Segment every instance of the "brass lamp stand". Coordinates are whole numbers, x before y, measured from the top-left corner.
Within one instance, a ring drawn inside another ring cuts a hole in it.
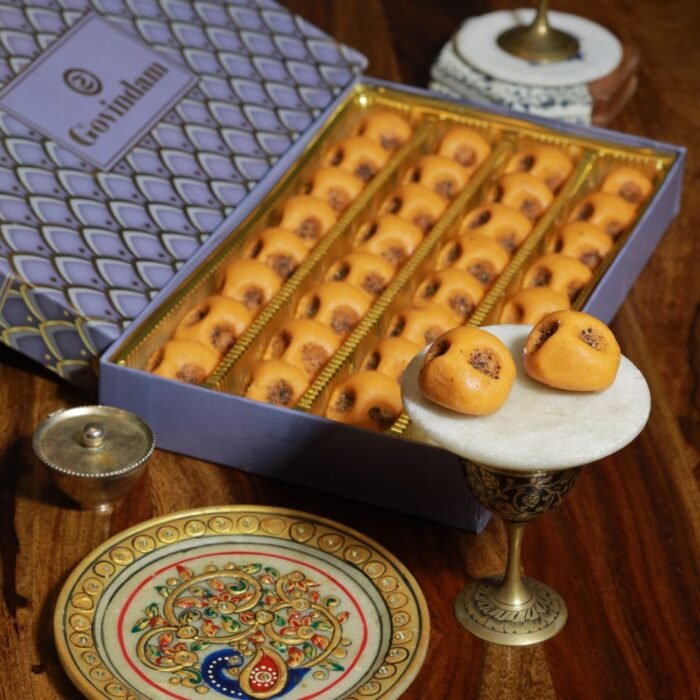
[[[503,50],[520,58],[537,63],[547,63],[563,61],[575,56],[579,50],[579,42],[574,36],[554,28],[549,24],[547,16],[548,0],[540,0],[534,22],[530,25],[514,27],[504,32],[498,37],[497,42]]]

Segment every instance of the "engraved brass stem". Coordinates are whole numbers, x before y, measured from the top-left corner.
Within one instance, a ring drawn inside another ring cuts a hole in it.
[[[532,597],[532,593],[526,586],[521,575],[521,548],[525,523],[520,523],[505,521],[508,538],[508,556],[505,576],[502,583],[494,593],[494,597],[499,601],[505,604],[515,606],[521,606],[529,602]]]
[[[540,0],[534,22],[528,26],[518,26],[505,31],[498,37],[497,42],[503,50],[516,56],[535,63],[547,63],[563,61],[575,56],[579,50],[579,43],[577,39],[568,33],[552,28],[547,18],[548,0]]]

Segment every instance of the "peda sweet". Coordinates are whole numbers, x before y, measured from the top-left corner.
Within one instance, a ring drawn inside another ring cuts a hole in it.
[[[363,252],[352,252],[337,260],[329,269],[325,277],[326,281],[345,281],[358,287],[374,297],[381,294],[396,272],[394,266],[384,258],[374,254]]]
[[[222,295],[212,295],[189,311],[181,320],[176,329],[174,335],[174,340],[187,340],[199,342],[213,349],[221,356],[225,355],[233,346],[250,324],[253,319],[253,313],[241,302]]]
[[[248,398],[263,402],[281,406],[293,406],[308,388],[309,380],[305,372],[301,369],[282,360],[276,359],[271,359],[256,363],[253,368],[244,395]]]
[[[386,430],[398,419],[403,409],[399,382],[377,371],[361,371],[347,378],[336,387],[331,394],[325,413],[327,418],[366,429],[382,431]]]
[[[446,206],[445,200],[434,192],[425,187],[415,184],[408,184],[400,187],[390,195],[380,208],[380,214],[393,214],[414,224],[425,233],[429,231],[445,210]]]
[[[170,340],[152,354],[146,362],[145,370],[159,376],[166,378],[197,385],[205,381],[214,370],[220,361],[220,354],[212,348],[196,341],[188,340]]]
[[[362,121],[358,129],[358,135],[369,139],[381,145],[381,147],[389,151],[397,149],[411,137],[412,129],[408,121],[395,112],[386,110],[371,113]]]
[[[483,297],[485,292],[484,286],[471,274],[467,271],[454,268],[446,268],[429,275],[422,281],[414,295],[414,299],[428,301],[448,306],[459,319],[462,324],[467,321]]]
[[[365,184],[360,178],[340,168],[328,166],[320,168],[314,173],[308,186],[307,194],[324,201],[339,215],[358,197],[364,188]]]
[[[447,242],[439,252],[436,266],[438,270],[449,267],[468,272],[485,287],[489,286],[503,270],[510,260],[510,256],[503,246],[493,239],[475,232],[468,232],[453,240]]]
[[[465,217],[461,226],[460,233],[474,232],[496,240],[509,254],[517,249],[530,233],[533,225],[531,220],[522,213],[507,205],[498,203],[490,203],[471,210]]]
[[[341,339],[330,327],[314,320],[308,319],[292,319],[281,326],[269,341],[263,356],[263,360],[276,359],[282,360],[303,370],[309,379],[313,380],[340,346]]]
[[[531,174],[516,172],[501,176],[496,186],[490,194],[490,199],[510,207],[520,212],[532,221],[538,219],[549,207],[553,201],[554,196],[551,190],[543,181]]]
[[[382,339],[365,357],[361,365],[361,370],[375,370],[399,381],[409,363],[421,349],[421,346],[405,338],[397,337]]]
[[[386,163],[390,155],[381,145],[366,137],[357,136],[347,138],[330,148],[323,160],[323,165],[338,167],[357,177],[367,184],[374,176]]]
[[[360,227],[353,244],[354,251],[365,252],[379,255],[390,262],[396,268],[400,267],[413,253],[423,239],[423,232],[417,226],[394,215],[384,215]]]
[[[279,227],[272,227],[264,230],[254,239],[247,244],[243,250],[242,256],[247,259],[257,260],[272,268],[283,280],[291,276],[296,269],[308,255],[308,248],[298,236],[286,229]]]
[[[578,221],[566,225],[557,233],[553,240],[553,250],[557,252],[577,259],[592,270],[599,266],[612,247],[614,242],[611,236],[600,229],[585,221]]]
[[[613,333],[601,320],[580,311],[563,310],[548,314],[536,324],[528,336],[525,346],[523,358],[526,371],[534,379],[555,388],[573,391],[601,391],[613,384],[620,362],[621,352]]]
[[[390,320],[387,335],[391,337],[402,337],[422,346],[432,342],[440,335],[452,327],[459,325],[460,319],[449,307],[431,302],[414,300],[411,304],[399,312]]]
[[[604,192],[596,192],[587,196],[576,205],[569,218],[569,222],[585,221],[600,229],[614,238],[620,235],[623,231],[636,217],[636,206],[617,195]]]
[[[422,157],[414,167],[409,170],[406,176],[406,182],[422,185],[447,200],[451,200],[462,190],[469,180],[469,172],[453,159],[437,155],[427,155]]]
[[[602,192],[614,194],[619,196],[628,202],[634,205],[638,205],[647,199],[653,188],[653,184],[651,180],[638,169],[628,166],[620,166],[610,171],[605,178],[600,188]]]
[[[234,261],[225,267],[221,275],[218,286],[218,293],[222,295],[241,302],[252,312],[256,312],[266,304],[280,288],[282,281],[280,277],[272,268],[257,260],[238,259]]]
[[[591,270],[584,264],[574,258],[557,253],[551,253],[542,256],[533,262],[523,276],[522,288],[539,287],[549,287],[566,294],[572,302],[581,290],[590,280],[592,276]]]
[[[314,247],[321,238],[335,225],[337,218],[336,213],[328,203],[321,199],[308,195],[299,195],[288,198],[283,206],[279,227],[289,230],[299,237],[309,249]]]
[[[566,294],[549,287],[533,287],[526,289],[521,289],[508,298],[501,311],[499,318],[499,323],[508,324],[524,324],[533,325],[546,315],[554,311],[570,308],[570,300]]]
[[[483,163],[491,151],[491,147],[484,137],[476,130],[468,127],[458,126],[451,128],[445,133],[437,150],[437,154],[454,160],[472,173]]]
[[[515,153],[507,163],[505,169],[505,173],[526,172],[544,181],[552,192],[556,192],[568,178],[573,169],[573,162],[570,156],[561,148],[546,144],[531,144]]]
[[[499,338],[481,329],[461,326],[448,331],[437,338],[428,351],[419,373],[418,383],[423,394],[432,401],[451,410],[470,415],[489,415],[501,408],[507,399],[516,376],[516,367],[508,349]]]
[[[295,315],[299,318],[311,318],[327,325],[338,335],[345,336],[353,329],[370,308],[372,301],[372,297],[361,289],[347,282],[331,281],[320,284],[306,292],[299,301]]]

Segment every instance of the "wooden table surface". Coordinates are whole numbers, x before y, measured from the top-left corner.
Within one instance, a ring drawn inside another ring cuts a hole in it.
[[[44,471],[33,459],[29,439],[39,423],[53,409],[90,402],[87,398],[4,346],[0,351],[0,696],[7,698],[72,698],[78,695],[59,664],[52,640],[52,608],[63,581],[78,561],[108,536],[143,520],[172,511],[222,503],[259,503],[304,510],[335,519],[368,534],[394,553],[414,573],[428,600],[433,630],[424,667],[404,697],[423,700],[486,698],[698,698],[700,659],[700,499],[698,491],[698,448],[700,444],[700,330],[699,299],[700,163],[700,4],[695,0],[662,3],[655,0],[560,0],[555,7],[602,23],[640,48],[642,57],[638,91],[612,128],[683,145],[689,149],[681,210],[611,325],[624,351],[643,371],[651,387],[653,406],[648,426],[636,441],[616,455],[586,469],[564,506],[531,524],[524,543],[523,560],[527,573],[553,586],[567,601],[570,619],[560,636],[532,648],[515,649],[487,644],[467,634],[454,619],[453,600],[469,578],[501,572],[505,561],[505,528],[495,519],[479,536],[157,450],[150,464],[146,487],[133,494],[111,517],[75,510],[53,490]],[[527,3],[399,0],[285,0],[294,10],[370,57],[368,75],[426,86],[430,63],[464,16]]]

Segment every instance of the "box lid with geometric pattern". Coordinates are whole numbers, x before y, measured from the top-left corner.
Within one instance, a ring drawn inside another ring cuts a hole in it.
[[[280,157],[366,65],[365,58],[270,0],[187,1],[179,0],[29,0],[23,3],[0,3],[0,226],[0,339],[77,384],[90,385],[94,380],[90,360],[106,348],[240,203]]]

